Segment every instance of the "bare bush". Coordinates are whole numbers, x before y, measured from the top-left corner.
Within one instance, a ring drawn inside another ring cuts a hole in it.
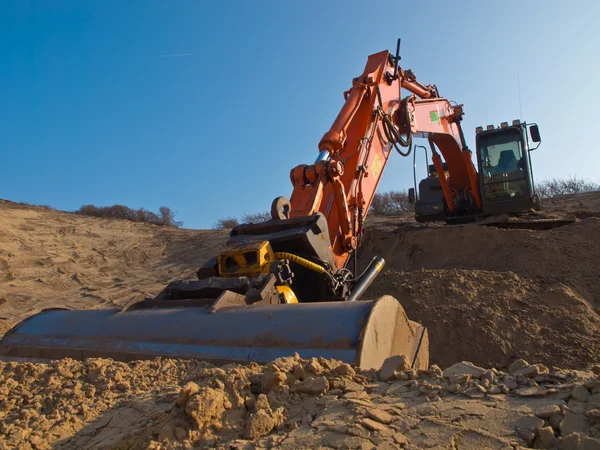
[[[216,223],[213,228],[216,229],[230,229],[235,227],[239,225],[239,222],[237,218],[233,218],[229,218],[219,219]]]
[[[161,206],[159,209],[160,218],[159,219],[161,225],[179,227],[183,226],[183,222],[175,220],[176,213],[172,211],[169,207]]]
[[[84,205],[73,213],[96,217],[126,220],[137,222],[141,222],[170,227],[179,227],[183,226],[183,222],[175,220],[175,213],[169,208],[165,206],[159,208],[159,215],[143,208],[135,209],[122,205],[116,205],[101,207],[91,205]]]
[[[263,213],[245,214],[242,218],[242,222],[245,223],[262,223],[267,221],[271,219],[271,215],[270,212],[261,212]]]
[[[239,225],[241,223],[262,223],[266,221],[271,219],[271,214],[268,212],[264,212],[260,213],[254,213],[246,214],[242,216],[241,221],[234,217],[231,217],[219,219],[213,227],[215,229],[229,229]]]
[[[376,193],[374,196],[370,208],[370,214],[377,216],[383,216],[397,214],[405,212],[412,211],[412,206],[408,201],[408,195],[406,191],[388,191],[390,192]]]
[[[559,195],[574,194],[585,192],[596,191],[600,190],[600,183],[595,182],[573,176],[573,177],[561,179],[556,178],[544,180],[536,184],[536,191],[540,198],[551,198]]]

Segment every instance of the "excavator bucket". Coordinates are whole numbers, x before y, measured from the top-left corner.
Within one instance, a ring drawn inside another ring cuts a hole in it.
[[[223,306],[216,308],[214,303],[208,306],[142,307],[138,304],[119,310],[74,310],[48,309],[28,318],[7,332],[0,343],[0,356],[5,360],[44,360],[68,357],[81,360],[90,357],[107,357],[124,361],[157,357],[202,359],[216,363],[243,362],[253,361],[264,363],[280,357],[298,354],[303,358],[318,357],[332,358],[366,369],[379,369],[388,357],[406,354],[416,369],[428,368],[428,337],[426,329],[419,324],[409,321],[400,303],[391,296],[385,296],[375,301],[306,303],[300,304],[262,304],[247,306]]]

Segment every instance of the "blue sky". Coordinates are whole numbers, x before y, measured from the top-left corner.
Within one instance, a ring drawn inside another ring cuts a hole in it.
[[[599,149],[593,137],[597,129],[598,63],[600,2],[528,1],[405,2],[311,1],[296,2],[274,1],[7,1],[0,2],[0,159],[0,198],[73,210],[84,204],[108,205],[117,203],[154,210],[167,204],[189,228],[210,228],[218,218],[268,210],[273,197],[292,194],[288,171],[297,164],[314,162],[318,141],[336,117],[352,78],[361,73],[368,55],[395,47],[396,38],[402,37],[402,67],[413,69],[421,82],[436,84],[443,96],[465,105],[464,131],[472,148],[475,126],[520,118],[518,77],[520,81],[522,119],[539,124],[544,143],[532,156],[536,179],[573,175],[598,181]],[[412,161],[394,154],[379,189],[406,189],[412,185]]]

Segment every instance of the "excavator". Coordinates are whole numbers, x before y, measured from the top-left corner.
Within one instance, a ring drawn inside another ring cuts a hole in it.
[[[338,116],[318,144],[319,153],[314,163],[298,165],[289,172],[293,190],[290,198],[276,197],[272,204],[270,221],[242,224],[232,229],[226,248],[208,261],[197,272],[197,279],[172,281],[155,297],[136,296],[119,309],[99,310],[47,309],[22,321],[5,334],[0,344],[0,358],[23,360],[44,360],[62,358],[107,357],[124,361],[159,357],[204,359],[216,363],[245,362],[264,362],[297,353],[304,358],[318,357],[333,358],[366,369],[379,369],[390,358],[404,355],[414,369],[426,369],[429,364],[429,343],[427,329],[419,323],[409,320],[400,302],[389,294],[373,301],[362,296],[385,265],[382,258],[374,257],[364,270],[359,270],[358,254],[365,231],[365,220],[386,165],[394,150],[405,156],[411,152],[412,136],[427,138],[444,155],[455,155],[447,163],[454,176],[446,200],[448,210],[457,203],[455,190],[477,204],[480,200],[476,172],[460,126],[463,108],[440,96],[435,85],[421,84],[412,71],[400,68],[400,44],[398,40],[395,55],[386,50],[369,56],[363,72],[353,80]],[[435,168],[443,169],[434,158]]]
[[[419,222],[444,221],[450,224],[475,221],[496,215],[505,214],[515,215],[541,209],[540,200],[536,193],[533,178],[530,152],[538,148],[541,142],[540,132],[537,124],[522,123],[519,119],[515,119],[510,126],[507,122],[502,122],[499,127],[488,125],[485,131],[482,126],[476,127],[476,150],[478,171],[474,171],[471,156],[461,134],[463,148],[460,152],[442,145],[437,152],[435,138],[430,136],[428,140],[432,155],[432,164],[427,164],[428,176],[420,182],[417,191],[416,180],[416,151],[413,155],[413,173],[415,186],[409,190],[409,201],[415,205],[415,219]],[[537,225],[548,225],[556,223],[536,221]],[[427,148],[423,146],[415,146],[423,149],[428,163]],[[430,119],[434,120],[436,112],[430,110]],[[536,147],[530,146],[530,136]],[[444,163],[439,153],[444,156]]]

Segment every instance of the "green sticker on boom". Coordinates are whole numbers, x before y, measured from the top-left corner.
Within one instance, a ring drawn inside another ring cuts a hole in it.
[[[430,119],[432,123],[439,123],[439,113],[436,111],[431,111],[430,114]]]

